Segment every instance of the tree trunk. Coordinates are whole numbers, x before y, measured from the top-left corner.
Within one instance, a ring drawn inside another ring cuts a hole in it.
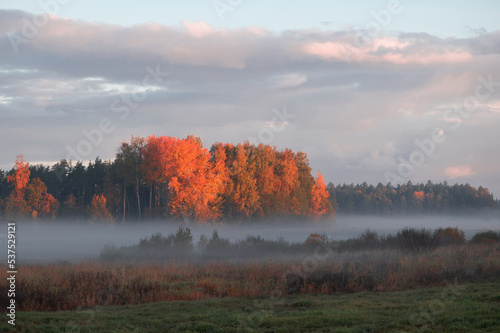
[[[137,175],[136,180],[136,192],[137,196],[138,210],[138,222],[142,221],[141,220],[141,208],[140,201],[139,184],[139,178]]]
[[[123,224],[125,222],[126,214],[126,189],[127,185],[126,178],[124,178],[124,188],[123,205],[123,216],[122,220]]]
[[[156,201],[155,208],[158,207],[160,207],[160,197],[159,193],[158,184],[155,183],[155,197]],[[155,218],[156,216],[156,211],[158,210],[155,210]]]
[[[149,208],[150,212],[149,213],[149,218],[152,219],[152,194],[153,188],[153,184],[151,181],[150,187],[150,191]]]

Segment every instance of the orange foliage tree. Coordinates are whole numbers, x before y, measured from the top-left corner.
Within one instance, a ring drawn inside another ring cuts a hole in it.
[[[329,194],[326,187],[324,179],[321,173],[318,171],[318,175],[315,181],[315,183],[311,189],[311,202],[310,211],[309,215],[314,218],[319,218],[325,216],[333,215],[334,211],[330,200],[329,199]]]
[[[154,134],[145,139],[145,143],[142,149],[143,163],[141,167],[144,179],[149,187],[150,188],[149,205],[149,214],[151,218],[153,214],[153,208],[160,206],[160,199],[166,200],[167,192],[167,185],[172,176],[173,156],[172,154],[174,145],[179,139],[173,137],[165,136],[156,137]],[[153,202],[153,189],[155,189],[155,199]]]
[[[244,219],[253,217],[256,212],[260,210],[260,198],[257,190],[257,186],[255,176],[255,163],[250,163],[247,154],[244,144],[238,144],[237,146],[227,145],[226,148],[229,152],[228,165],[230,182],[225,194],[226,210],[226,214],[228,218],[239,219]]]
[[[143,150],[144,162],[143,166],[146,182],[151,186],[150,199],[150,208],[152,204],[152,190],[153,184],[160,185],[161,190],[157,190],[157,197],[163,196],[170,215],[203,221],[215,220],[221,217],[222,192],[227,183],[227,170],[225,166],[225,156],[222,150],[218,151],[214,159],[207,149],[203,147],[200,139],[189,135],[186,139],[180,139],[169,137],[163,137],[149,136]]]
[[[295,152],[294,156],[298,171],[298,175],[299,185],[295,192],[295,196],[299,202],[299,214],[302,216],[307,216],[309,211],[312,199],[311,194],[311,189],[315,182],[314,178],[311,174],[312,169],[309,165],[309,161],[306,153],[300,151],[296,153]]]
[[[219,162],[217,170],[211,162],[211,156],[207,149],[203,147],[199,138],[190,136],[185,139],[177,141],[173,146],[172,152],[171,177],[169,184],[170,196],[169,205],[172,215],[179,217],[185,217],[194,219],[200,221],[205,221],[218,219],[221,215],[220,209],[221,199],[219,194],[224,187],[226,175],[224,174],[225,170],[222,166],[222,162],[223,156],[218,156]]]
[[[273,215],[275,211],[275,203],[279,182],[275,170],[276,163],[277,159],[276,154],[276,148],[261,143],[255,150],[255,156],[256,168],[255,173],[257,189],[260,200],[260,206],[259,213],[260,217],[269,216]]]
[[[286,149],[277,153],[278,162],[276,167],[278,180],[278,187],[276,193],[278,199],[276,203],[277,207],[277,213],[280,215],[298,215],[300,211],[299,208],[300,207],[296,192],[299,188],[300,183],[297,164],[295,162],[294,154],[290,149]]]
[[[18,192],[23,192],[30,179],[29,163],[24,161],[23,155],[18,155],[15,164],[15,173],[7,177],[7,181],[11,183],[14,187],[15,192],[20,193]]]
[[[86,209],[92,220],[105,221],[115,220],[112,214],[120,215],[124,221],[127,215],[137,213],[138,219],[145,213],[151,218],[172,217],[204,221],[227,219],[241,220],[245,219],[286,216],[307,216],[320,217],[334,212],[322,176],[315,180],[312,176],[307,155],[301,152],[296,153],[288,149],[282,150],[264,144],[254,145],[247,142],[242,144],[216,143],[209,150],[203,146],[200,138],[189,136],[183,139],[167,136],[152,136],[145,138],[131,136],[130,142],[123,142],[117,152],[115,162],[107,167],[101,163],[85,169],[80,162],[66,171],[57,174],[64,185],[59,185],[58,195],[64,202],[61,215],[68,217],[76,215]],[[57,189],[49,172],[42,168],[31,168],[19,155],[14,170],[7,178],[14,188],[9,197],[0,203],[10,215],[41,217],[53,217],[58,213],[59,203],[49,192],[41,179],[46,180],[51,190]],[[138,209],[131,210],[129,190],[133,187]],[[30,181],[30,170],[38,177]],[[143,203],[147,201],[147,189],[149,189],[149,206]],[[84,204],[90,200],[90,206]]]
[[[54,218],[58,211],[60,206],[59,201],[54,198],[51,194],[47,193],[47,186],[38,178],[34,178],[28,185],[26,189],[26,198],[28,205],[32,208],[32,217],[49,217]]]
[[[25,162],[23,156],[19,155],[16,160],[14,169],[16,169],[12,175],[7,176],[7,181],[14,186],[14,190],[11,194],[7,200],[5,204],[5,209],[7,216],[12,216],[25,217],[30,215],[32,211],[26,201],[25,197],[25,193],[26,187],[29,181],[30,176],[29,163]]]
[[[8,216],[26,217],[31,215],[33,217],[55,217],[59,208],[59,203],[51,194],[47,193],[47,187],[38,177],[30,181],[30,176],[29,163],[25,162],[23,156],[18,155],[15,164],[15,170],[13,174],[7,177],[7,181],[11,183],[14,187],[14,191],[12,192],[5,205],[5,209]]]

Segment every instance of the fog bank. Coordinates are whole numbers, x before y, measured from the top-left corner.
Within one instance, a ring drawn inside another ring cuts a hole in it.
[[[213,230],[217,230],[220,236],[235,241],[244,239],[249,235],[260,236],[265,239],[274,240],[281,238],[290,242],[304,242],[311,233],[324,233],[332,240],[339,240],[357,236],[368,228],[374,230],[381,234],[395,233],[406,226],[413,227],[424,227],[432,229],[442,227],[457,227],[465,231],[465,235],[468,240],[478,231],[491,230],[500,231],[500,221],[498,217],[396,217],[343,216],[339,215],[334,220],[318,222],[278,222],[258,223],[248,222],[244,224],[202,224],[173,222],[132,224],[124,224],[118,223],[111,226],[82,224],[78,225],[63,221],[53,222],[41,221],[37,223],[22,221],[16,222],[16,248],[17,264],[32,263],[54,262],[62,260],[92,260],[97,258],[105,245],[113,245],[117,246],[137,244],[140,239],[148,237],[159,232],[165,236],[176,231],[181,226],[190,228],[196,244],[201,234],[211,237]],[[7,221],[3,221],[0,236],[0,242],[2,246],[6,246]]]

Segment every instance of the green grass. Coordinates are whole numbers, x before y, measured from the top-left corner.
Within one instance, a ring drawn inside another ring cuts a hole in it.
[[[374,332],[396,332],[409,331],[432,332],[500,332],[500,281],[470,283],[448,287],[435,287],[393,292],[364,292],[352,294],[326,295],[299,295],[271,298],[224,298],[193,301],[160,302],[137,305],[97,307],[75,311],[47,312],[30,312],[18,313],[16,329],[6,324],[5,313],[1,324],[0,333],[15,330],[23,332],[172,332]]]

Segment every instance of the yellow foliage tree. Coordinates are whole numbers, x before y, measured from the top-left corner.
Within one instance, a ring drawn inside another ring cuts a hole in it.
[[[114,223],[114,219],[108,209],[106,204],[107,200],[105,196],[97,194],[93,196],[90,206],[87,208],[87,212],[90,216],[92,221],[95,221],[107,223]]]

